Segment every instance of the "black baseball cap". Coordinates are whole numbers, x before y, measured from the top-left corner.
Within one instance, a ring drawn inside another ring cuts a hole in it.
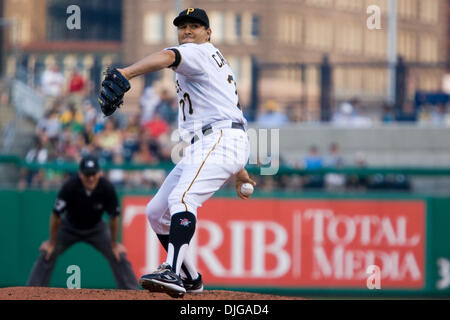
[[[179,13],[179,15],[174,19],[173,23],[175,26],[179,26],[182,22],[189,19],[194,20],[199,22],[207,28],[209,28],[209,19],[205,11],[205,10],[198,8],[189,8]]]
[[[89,155],[85,156],[84,156],[80,162],[79,167],[80,172],[85,175],[89,176],[90,175],[96,174],[100,169],[98,161],[96,157]]]

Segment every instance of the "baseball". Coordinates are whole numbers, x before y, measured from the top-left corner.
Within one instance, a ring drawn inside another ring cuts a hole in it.
[[[246,183],[242,184],[242,185],[240,190],[243,195],[247,196],[252,194],[254,190],[253,185],[249,183]]]

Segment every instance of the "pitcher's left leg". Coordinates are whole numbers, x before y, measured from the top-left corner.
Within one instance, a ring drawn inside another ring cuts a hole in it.
[[[168,251],[166,263],[162,265],[159,270],[145,279],[145,284],[153,291],[160,291],[177,296],[182,296],[186,291],[179,276],[182,262],[190,241],[195,232],[197,209],[218,190],[222,187],[225,182],[245,165],[246,161],[237,161],[235,156],[238,150],[227,150],[227,144],[224,144],[223,134],[222,130],[217,133],[211,135],[206,143],[195,146],[205,150],[198,150],[203,157],[188,158],[183,159],[182,173],[176,186],[169,196],[169,208],[171,216]],[[243,139],[237,140],[235,135],[231,134],[229,141],[236,142],[243,153],[247,145]]]

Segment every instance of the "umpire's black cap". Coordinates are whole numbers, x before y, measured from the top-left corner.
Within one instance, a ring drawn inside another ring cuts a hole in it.
[[[179,15],[174,19],[173,23],[175,26],[179,26],[183,21],[190,19],[194,20],[199,22],[207,28],[209,28],[209,19],[205,11],[205,10],[198,8],[189,8],[179,13]]]
[[[96,174],[100,169],[98,161],[96,157],[89,155],[87,155],[82,158],[79,165],[79,169],[82,174],[87,175],[87,176]]]

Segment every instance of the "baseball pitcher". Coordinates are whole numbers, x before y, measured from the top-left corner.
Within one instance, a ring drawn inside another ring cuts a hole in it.
[[[167,260],[153,273],[140,277],[140,286],[154,292],[165,292],[174,297],[181,297],[187,292],[200,292],[204,289],[202,279],[192,261],[189,250],[189,243],[196,229],[197,209],[218,190],[231,177],[236,175],[236,187],[239,198],[246,199],[250,196],[241,192],[240,188],[243,183],[255,184],[244,168],[249,156],[249,144],[246,132],[246,122],[239,104],[234,73],[224,56],[210,41],[212,32],[206,12],[198,8],[188,8],[180,13],[172,23],[177,27],[179,45],[154,53],[131,65],[122,69],[108,69],[98,99],[104,115],[110,115],[122,104],[124,93],[130,89],[129,80],[137,76],[167,68],[174,70],[176,74],[175,85],[179,102],[178,127],[182,139],[189,142],[182,159],[169,174],[156,194],[147,205],[146,212],[152,228],[167,251]]]

